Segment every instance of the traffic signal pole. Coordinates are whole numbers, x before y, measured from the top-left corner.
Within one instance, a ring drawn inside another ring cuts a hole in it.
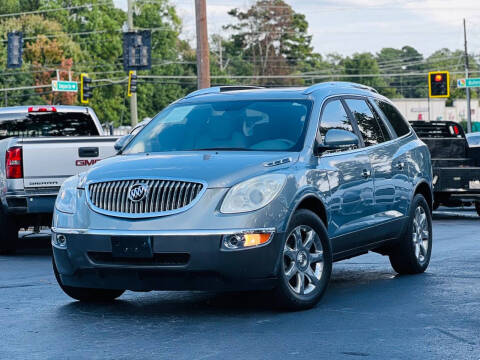
[[[206,0],[195,0],[196,24],[196,33],[197,47],[196,51],[197,57],[197,67],[198,89],[206,88],[210,87],[210,74],[209,51],[206,9]]]
[[[137,105],[137,96],[136,92],[135,92],[131,94],[130,98],[130,102],[131,124],[133,128],[138,122]],[[133,10],[134,0],[128,0],[127,21],[128,31],[133,31]],[[134,71],[132,75],[136,75],[136,71]]]
[[[464,17],[463,21],[464,33],[465,65],[466,80],[469,76],[469,61],[467,47],[466,23],[465,18]],[[467,131],[468,133],[472,132],[471,113],[470,95],[470,91],[469,87],[466,87],[467,107]]]

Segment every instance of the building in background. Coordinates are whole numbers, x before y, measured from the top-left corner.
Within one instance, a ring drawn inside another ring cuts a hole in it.
[[[432,120],[430,121],[446,120],[458,122],[466,121],[467,117],[467,104],[465,99],[459,99],[454,101],[452,106],[446,106],[446,99],[430,99],[430,101],[425,98],[403,98],[401,99],[392,99],[393,103],[395,104],[406,119],[410,121],[417,120]],[[479,100],[473,99],[471,101],[471,114],[472,122],[480,122],[480,111]],[[430,117],[429,114],[429,107],[430,109]]]

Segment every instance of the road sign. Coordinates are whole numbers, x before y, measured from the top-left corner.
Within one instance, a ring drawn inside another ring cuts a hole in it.
[[[462,88],[464,88],[469,87],[467,88],[476,87],[480,87],[480,78],[469,78],[467,79],[458,79],[457,82],[457,87]]]
[[[61,81],[56,80],[52,81],[52,91],[61,92],[78,92],[78,85],[76,81]]]

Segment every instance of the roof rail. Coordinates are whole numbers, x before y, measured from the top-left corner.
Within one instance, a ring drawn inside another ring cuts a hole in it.
[[[242,90],[261,89],[264,87],[255,86],[239,85],[233,85],[231,86],[219,86],[201,89],[192,92],[185,96],[184,98],[189,98],[201,95],[218,93],[225,92]]]
[[[324,82],[315,84],[305,89],[303,93],[306,94],[310,94],[315,91],[329,86],[348,87],[352,88],[356,88],[369,91],[376,93],[378,93],[378,91],[372,87],[371,87],[361,84],[350,82],[339,82],[333,81],[331,82]]]

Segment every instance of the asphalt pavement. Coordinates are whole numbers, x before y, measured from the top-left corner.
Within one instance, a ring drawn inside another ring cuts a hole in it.
[[[394,273],[386,257],[370,254],[334,264],[331,284],[323,300],[313,310],[291,313],[274,310],[267,295],[251,293],[161,292],[141,293],[127,292],[116,302],[109,304],[85,304],[73,301],[64,294],[57,285],[52,272],[48,238],[44,236],[31,236],[21,239],[22,249],[14,256],[0,256],[0,359],[280,359],[353,359],[358,358],[383,359],[480,359],[480,219],[472,209],[441,209],[435,213],[432,262],[426,273],[413,276],[399,276]]]

